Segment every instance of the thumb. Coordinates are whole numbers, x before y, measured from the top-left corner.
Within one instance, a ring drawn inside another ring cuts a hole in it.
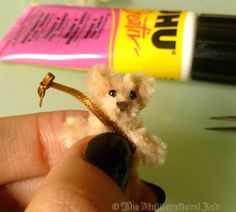
[[[26,210],[27,212],[48,211],[99,211],[111,211],[113,202],[114,203],[125,201],[123,191],[125,190],[129,176],[132,157],[131,152],[127,143],[124,139],[117,135],[112,133],[105,133],[92,138],[88,137],[81,140],[71,147],[49,173],[41,187],[36,192]]]

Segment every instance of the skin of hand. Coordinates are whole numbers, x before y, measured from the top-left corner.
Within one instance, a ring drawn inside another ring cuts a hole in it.
[[[21,211],[26,208],[26,212],[49,211],[114,211],[121,211],[122,202],[127,202],[129,201],[115,181],[102,170],[85,158],[85,153],[89,143],[95,137],[86,137],[74,144],[70,149],[66,150],[60,137],[60,131],[67,116],[78,115],[86,119],[88,115],[87,112],[79,111],[59,111],[57,112],[52,112],[0,118],[0,199],[0,211]],[[157,201],[156,193],[147,183],[141,183],[141,194],[138,202],[133,204],[140,205],[140,202],[147,202],[153,204]]]

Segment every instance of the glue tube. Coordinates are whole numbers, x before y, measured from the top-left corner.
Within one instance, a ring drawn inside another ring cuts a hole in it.
[[[16,23],[0,44],[0,61],[28,63],[82,70],[87,70],[97,63],[103,63],[107,64],[114,70],[124,73],[144,72],[145,74],[164,79],[187,80],[191,75],[196,79],[205,79],[204,72],[208,67],[208,55],[212,50],[208,44],[211,43],[212,36],[205,36],[209,27],[217,28],[210,19],[198,18],[195,12],[189,11],[170,11],[138,10],[107,8],[77,7],[73,6],[35,5],[28,8]],[[209,76],[215,74],[213,69],[208,75],[208,79],[215,79]],[[219,31],[223,29],[223,23]]]
[[[116,9],[79,7],[65,6],[35,5],[29,7],[19,19],[13,28],[3,40],[0,45],[0,61],[40,64],[71,68],[81,70],[87,70],[97,63],[103,63],[108,64],[113,69],[123,73],[130,72],[143,72],[150,75],[162,78],[181,80],[185,80],[189,77],[191,66],[196,20],[196,14],[193,12],[176,12],[160,11]]]
[[[197,33],[195,41],[194,51],[193,58],[193,62],[191,70],[191,76],[193,79],[226,83],[230,83],[236,85],[236,16],[228,15],[229,16],[221,15],[211,15],[202,15],[198,17],[197,28]]]

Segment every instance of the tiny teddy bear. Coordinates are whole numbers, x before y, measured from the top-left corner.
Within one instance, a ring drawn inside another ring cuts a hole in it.
[[[110,70],[109,66],[102,64],[95,66],[89,73],[87,84],[91,92],[91,98],[95,104],[97,104],[126,134],[133,141],[136,146],[136,154],[137,158],[142,160],[145,165],[161,165],[165,162],[166,148],[166,144],[154,135],[149,135],[146,130],[139,115],[140,112],[147,104],[154,92],[154,79],[143,75],[144,74],[129,74],[121,75]],[[93,113],[89,112],[88,120],[80,117],[70,117],[66,119],[62,135],[66,147],[70,147],[74,143],[84,137],[89,135],[100,134],[105,132],[109,132],[109,130]]]

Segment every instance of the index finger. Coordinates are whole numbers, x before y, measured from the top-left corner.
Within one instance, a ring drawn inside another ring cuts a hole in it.
[[[6,117],[0,118],[0,174],[0,184],[4,184],[16,181],[30,178],[44,175],[48,172],[50,168],[59,158],[63,153],[65,149],[62,141],[60,137],[60,132],[66,117],[75,115],[87,118],[88,113],[83,111],[59,111],[55,112],[51,112],[11,117]]]

